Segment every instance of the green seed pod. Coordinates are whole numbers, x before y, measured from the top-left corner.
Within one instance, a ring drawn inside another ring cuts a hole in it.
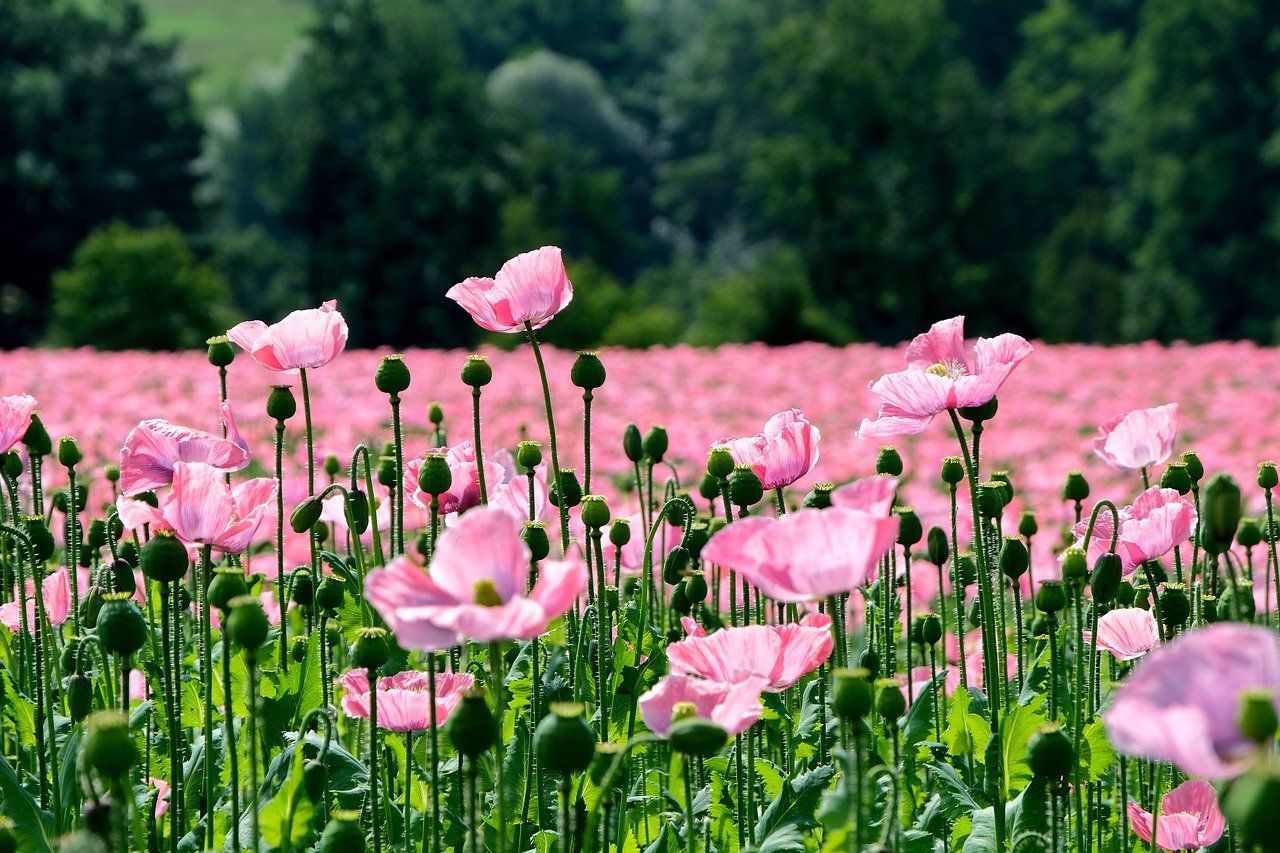
[[[517,445],[516,460],[520,467],[526,470],[534,470],[542,461],[543,457],[541,445],[538,441],[522,441]]]
[[[1217,615],[1221,621],[1236,621],[1247,622],[1252,621],[1256,609],[1252,590],[1252,582],[1242,579],[1237,579],[1236,585],[1227,584],[1218,599]],[[1164,603],[1162,598],[1162,608]]]
[[[1228,474],[1220,472],[1209,479],[1202,491],[1203,496],[1202,533],[1202,546],[1211,554],[1217,555],[1227,552],[1234,540],[1241,516],[1241,490],[1235,479]]]
[[[672,749],[677,752],[696,757],[711,758],[717,755],[729,741],[729,736],[725,729],[710,719],[695,716],[676,720],[668,731],[668,741]]]
[[[213,578],[209,584],[207,592],[207,598],[210,604],[224,614],[229,610],[232,600],[249,593],[242,570],[234,567],[223,567],[215,570]]]
[[[561,468],[555,483],[551,484],[548,493],[548,500],[554,506],[559,507],[563,501],[564,507],[571,508],[578,505],[582,499],[582,493],[581,486],[576,475],[576,469],[568,468]]]
[[[832,506],[831,494],[836,486],[832,483],[816,483],[805,496],[802,502],[802,507],[813,509],[825,509]]]
[[[623,447],[624,453],[628,460],[634,463],[642,461],[644,454],[643,441],[637,425],[633,423],[628,423],[624,430],[623,437]]]
[[[1109,604],[1116,598],[1122,579],[1122,562],[1119,556],[1113,553],[1105,553],[1096,560],[1090,580],[1090,587],[1094,600],[1099,604]]]
[[[1278,476],[1276,463],[1268,461],[1260,464],[1257,481],[1259,487],[1265,490],[1270,490],[1275,488],[1280,481],[1280,476]]]
[[[309,800],[314,804],[319,804],[323,801],[325,789],[327,784],[327,769],[323,763],[315,759],[309,759],[304,763],[303,776],[304,790]]]
[[[92,681],[84,675],[79,673],[74,673],[67,679],[66,691],[69,715],[74,724],[86,718],[92,709],[93,687]]]
[[[230,610],[225,623],[225,628],[234,644],[250,652],[254,652],[266,641],[270,628],[268,619],[258,598],[251,595],[245,595],[232,600],[230,604]]]
[[[1070,547],[1063,552],[1061,567],[1063,581],[1074,586],[1082,585],[1089,575],[1087,556],[1084,550],[1077,547]]]
[[[292,660],[297,663],[301,663],[305,660],[307,652],[308,641],[306,636],[298,635],[290,638],[290,646],[289,653]]]
[[[30,540],[35,560],[39,563],[46,562],[53,556],[55,545],[53,536],[42,515],[23,516],[23,526]]]
[[[366,849],[366,836],[360,824],[361,815],[359,811],[333,810],[316,849],[317,853],[363,853]]]
[[[976,406],[960,407],[957,411],[960,416],[974,423],[982,423],[991,419],[995,416],[998,410],[998,399],[994,396],[988,401]]]
[[[1018,534],[1026,538],[1034,537],[1038,532],[1038,524],[1034,512],[1030,510],[1024,510],[1021,514],[1018,526]]]
[[[491,382],[493,377],[493,370],[488,360],[484,355],[472,354],[465,359],[460,375],[463,383],[477,391]]]
[[[390,395],[398,395],[404,392],[410,385],[411,377],[402,353],[383,356],[375,373],[375,385],[380,392]]]
[[[586,707],[579,703],[565,703],[558,702],[550,704],[549,713],[539,722],[534,735],[534,747],[540,765],[546,769],[566,776],[582,772],[590,766],[595,755],[596,737],[584,716]]]
[[[1003,499],[1006,506],[1011,502],[1015,494],[1014,488],[1008,470],[999,470],[991,473],[989,480],[1003,484]]]
[[[1257,546],[1262,542],[1262,529],[1260,521],[1257,519],[1246,518],[1241,521],[1237,534],[1236,542],[1247,549]]]
[[[950,556],[950,551],[946,534],[942,528],[935,525],[929,529],[926,539],[927,554],[929,562],[940,567],[946,564]]]
[[[441,404],[437,401],[433,401],[428,406],[428,417],[433,426],[438,430],[444,419],[444,415]]]
[[[148,627],[139,608],[128,593],[107,593],[102,596],[102,605],[96,620],[96,628],[99,639],[105,651],[123,656],[132,655],[141,649],[146,642]]]
[[[709,473],[704,472],[699,480],[698,487],[698,493],[704,500],[711,501],[721,496],[720,481]]]
[[[1040,584],[1035,596],[1035,606],[1038,611],[1048,614],[1054,614],[1064,609],[1067,602],[1067,597],[1062,581],[1047,581]]]
[[[1280,811],[1275,807],[1280,800],[1280,765],[1272,760],[1258,762],[1230,785],[1226,790],[1222,800],[1222,810],[1232,827],[1233,832],[1238,831],[1242,836],[1240,849],[1254,849],[1254,845],[1265,851],[1276,850],[1274,839],[1280,838]]]
[[[310,571],[301,568],[291,573],[290,584],[290,599],[301,606],[311,606],[314,599],[314,586]]]
[[[360,628],[350,650],[350,659],[355,667],[370,670],[377,670],[385,664],[389,658],[390,652],[387,639],[388,633],[384,628]]]
[[[873,677],[872,672],[864,668],[836,669],[833,673],[832,706],[838,716],[844,720],[853,721],[861,720],[870,714],[875,704],[875,691],[871,680]]]
[[[133,566],[127,561],[122,559],[113,561],[110,565],[103,568],[103,573],[106,577],[106,585],[112,591],[133,595],[137,589],[137,582],[133,572]]]
[[[1068,473],[1067,477],[1062,490],[1062,497],[1064,501],[1081,502],[1087,499],[1090,493],[1090,486],[1081,471],[1077,470]]]
[[[462,701],[450,716],[445,725],[446,733],[457,751],[462,755],[473,759],[481,755],[496,743],[499,735],[498,725],[486,703],[483,690],[474,689],[464,694]]]
[[[1175,490],[1181,495],[1185,495],[1191,492],[1192,482],[1184,463],[1180,462],[1170,462],[1162,474],[1159,483],[1160,487]]]
[[[876,474],[896,477],[901,476],[904,469],[903,461],[896,446],[883,446],[879,451],[875,465]]]
[[[1242,691],[1239,697],[1239,708],[1236,720],[1241,734],[1259,746],[1264,746],[1274,741],[1277,729],[1280,725],[1275,705],[1275,694],[1273,690],[1264,688],[1253,688]]]
[[[281,424],[293,417],[297,411],[297,405],[290,386],[286,385],[274,385],[269,393],[266,404],[266,411],[269,417]]]
[[[309,531],[319,522],[323,507],[321,502],[316,496],[312,496],[299,503],[290,515],[290,527],[296,533],[303,533]]]
[[[631,531],[630,520],[625,518],[614,519],[611,525],[609,533],[609,540],[616,548],[620,548],[628,544],[631,538]]]
[[[84,738],[81,744],[82,761],[105,779],[116,779],[124,776],[137,760],[139,756],[124,713],[113,710],[95,712],[85,720]]]
[[[327,454],[322,461],[322,469],[327,476],[332,479],[337,477],[342,469],[342,464],[338,457],[334,454]]]
[[[46,430],[38,413],[33,413],[28,427],[23,436],[22,443],[27,449],[30,456],[37,457],[43,457],[49,455],[52,451],[52,441]]]
[[[606,379],[606,373],[597,352],[591,351],[584,351],[579,353],[571,369],[571,383],[584,391],[591,391],[602,386]]]
[[[613,742],[600,742],[595,745],[593,759],[588,769],[588,777],[597,788],[603,787],[606,775],[613,764],[617,756],[623,749],[623,745]],[[624,758],[621,770],[625,773],[627,769],[627,762]]]
[[[21,458],[16,450],[11,449],[4,454],[2,462],[0,462],[0,468],[5,476],[11,478],[16,478],[21,475],[23,468],[23,463]],[[120,479],[118,466],[114,466],[116,474],[116,480]],[[108,478],[110,481],[109,471],[113,466],[108,465]]]
[[[960,457],[952,456],[948,456],[943,458],[941,465],[941,478],[943,482],[951,486],[956,486],[965,479],[965,471],[963,463]]]
[[[1130,581],[1126,580],[1122,580],[1118,586],[1115,599],[1117,604],[1121,607],[1128,607],[1133,605],[1136,594],[1136,589]]]
[[[596,530],[604,528],[610,522],[610,512],[605,497],[598,495],[587,495],[582,498],[580,514],[583,525],[589,530]]]
[[[720,479],[728,477],[734,471],[735,463],[731,453],[726,446],[713,446],[708,453],[707,462],[707,472],[713,476]]]
[[[905,713],[907,705],[900,681],[895,678],[876,679],[875,685],[876,691],[876,711],[884,719],[892,722],[897,720]]]
[[[530,549],[532,562],[540,562],[550,554],[550,545],[546,522],[524,522],[522,533],[522,538],[526,545]]]
[[[928,645],[933,645],[939,642],[942,637],[942,627],[940,618],[936,614],[930,613],[924,617],[921,627],[921,636],[924,643]]]
[[[1184,464],[1193,484],[1193,489],[1204,478],[1205,470],[1196,451],[1185,451],[1182,455],[1182,459]]]
[[[880,663],[877,652],[873,648],[867,647],[859,658],[859,668],[864,670],[868,673],[867,679],[872,682],[878,676]]]
[[[686,615],[690,613],[692,609],[692,603],[689,598],[686,587],[686,583],[682,580],[674,586],[670,599],[670,606],[673,611],[681,615]]]
[[[764,493],[762,484],[759,478],[749,466],[737,466],[728,478],[729,486],[729,496],[732,504],[742,509],[748,508],[760,502]]]
[[[968,554],[962,554],[957,558],[955,566],[955,576],[952,581],[958,581],[962,587],[968,587],[973,585],[977,579],[977,565],[972,555]]]
[[[700,571],[696,571],[691,573],[685,578],[684,583],[685,594],[688,600],[695,604],[699,603],[705,600],[708,594],[708,585],[704,574]]]
[[[642,445],[645,456],[655,465],[661,463],[668,449],[669,440],[666,428],[660,425],[653,425],[645,435],[643,439]]]
[[[922,524],[913,507],[894,507],[893,512],[899,519],[898,544],[908,549],[915,546],[923,536]]]
[[[1030,564],[1030,553],[1020,538],[1007,535],[1004,540],[998,555],[998,563],[1001,573],[1015,583],[1027,571]]]
[[[87,530],[86,543],[88,547],[93,550],[99,550],[107,544],[107,531],[106,522],[102,519],[95,518],[89,524]]]
[[[336,611],[343,603],[345,591],[345,583],[335,575],[329,575],[322,578],[320,584],[316,587],[314,595],[314,602],[317,607],[332,611]]]
[[[73,468],[83,460],[83,455],[79,448],[75,438],[68,436],[64,436],[58,440],[58,461],[64,467],[69,469]]]
[[[1070,739],[1062,730],[1061,723],[1043,724],[1031,737],[1027,746],[1027,760],[1033,774],[1045,779],[1058,780],[1065,778],[1071,770],[1073,759],[1073,749]]]
[[[207,359],[212,366],[224,368],[233,363],[235,356],[234,350],[226,334],[207,338]]]
[[[1001,517],[1005,504],[1003,494],[1004,484],[994,481],[988,481],[978,485],[978,501],[980,513],[984,519],[993,520]]]
[[[419,487],[425,493],[433,497],[437,497],[448,492],[452,484],[452,474],[444,453],[434,452],[429,452],[424,457],[418,476]]]

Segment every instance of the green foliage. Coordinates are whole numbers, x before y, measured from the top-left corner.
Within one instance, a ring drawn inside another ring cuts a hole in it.
[[[72,268],[55,273],[49,343],[61,346],[90,346],[110,350],[137,349],[173,350],[195,348],[230,325],[229,286],[211,267],[197,262],[181,231],[172,226],[138,230],[120,222],[92,234],[74,253]]]

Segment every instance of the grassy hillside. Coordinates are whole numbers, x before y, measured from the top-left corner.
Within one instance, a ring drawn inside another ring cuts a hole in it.
[[[196,97],[205,108],[223,102],[234,89],[260,70],[277,66],[283,61],[312,18],[311,6],[304,0],[142,0],[150,30],[159,36],[180,38],[180,54],[198,73],[193,87]]]

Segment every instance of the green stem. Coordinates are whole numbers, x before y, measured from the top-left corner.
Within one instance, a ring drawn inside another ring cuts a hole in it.
[[[381,834],[382,810],[380,806],[378,786],[379,780],[379,754],[377,708],[377,682],[378,672],[376,668],[368,668],[367,675],[370,690],[369,694],[370,704],[369,730],[370,768],[369,778],[370,782],[370,796],[373,830],[373,853],[381,853]]]
[[[592,494],[591,488],[592,468],[591,445],[592,411],[593,392],[589,389],[585,389],[583,394],[584,408],[584,431],[583,438],[584,460],[584,494]]]
[[[214,847],[214,789],[213,720],[211,645],[212,641],[209,603],[207,593],[211,563],[211,546],[205,544],[201,549],[196,582],[200,615],[199,638],[203,695],[203,728],[204,748],[203,752],[204,790],[203,816],[205,821],[204,834],[206,847]]]
[[[434,652],[430,655],[428,670],[428,686],[430,706],[429,713],[430,730],[429,735],[430,789],[429,793],[430,807],[429,818],[431,825],[431,840],[430,853],[435,853],[440,849],[438,806],[439,783],[438,764],[438,736],[436,670],[436,656]]]
[[[687,853],[696,853],[696,845],[694,833],[694,819],[693,792],[691,777],[693,770],[692,763],[687,753],[682,753],[684,790],[685,798],[685,825],[686,847]]]
[[[277,419],[275,427],[275,466],[277,525],[276,533],[277,581],[275,593],[280,607],[281,618],[280,622],[278,659],[281,672],[287,674],[289,661],[288,648],[288,598],[285,579],[284,528],[283,452],[284,446],[285,422]]]
[[[313,426],[310,401],[309,385],[306,368],[300,368],[299,372],[303,401],[307,454],[308,497],[316,494],[315,481],[314,446]],[[318,583],[319,577],[318,543],[315,525],[308,534],[310,546],[311,564],[311,571],[314,582]]]
[[[230,785],[232,849],[238,853],[240,849],[239,827],[240,823],[239,786],[239,764],[235,741],[233,717],[230,706],[232,702],[231,644],[230,635],[224,627],[221,633],[223,686],[226,711],[223,722],[224,734],[224,756],[230,765]],[[254,710],[251,706],[248,716],[252,717]]]
[[[251,849],[255,852],[259,850],[260,828],[259,789],[256,720],[259,712],[258,705],[258,675],[256,653],[250,650],[246,655],[248,675],[249,707],[246,722],[248,733],[250,764],[250,789],[252,821],[251,828]]]
[[[487,504],[487,494],[481,438],[481,389],[474,386],[472,390],[473,406],[473,437],[474,451],[477,469],[477,477],[481,504]]]
[[[403,486],[404,474],[402,425],[400,409],[401,398],[395,392],[389,395],[392,416],[393,436],[395,460],[396,484],[394,491],[393,521],[390,534],[390,549],[392,557],[405,553],[404,532],[404,490]],[[371,492],[369,496],[372,527],[377,528],[376,512],[373,511],[372,502],[374,497]],[[483,491],[483,478],[481,482]]]
[[[554,423],[552,400],[545,366],[536,334],[531,323],[526,322],[525,326],[534,354],[541,381],[548,426],[549,441],[552,460],[552,485],[559,485],[560,467],[556,434]],[[559,511],[563,552],[567,552],[569,545],[568,507],[565,501],[559,501]]]
[[[500,643],[496,640],[489,643],[489,663],[494,694],[495,714],[499,730],[499,736],[495,745],[496,759],[494,791],[497,809],[498,827],[494,846],[497,853],[504,853],[506,832],[508,828],[506,809],[505,766],[505,744],[503,736],[506,709],[503,685],[504,665]]]

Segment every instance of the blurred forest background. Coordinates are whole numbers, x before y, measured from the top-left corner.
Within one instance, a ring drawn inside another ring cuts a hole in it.
[[[357,345],[469,346],[480,334],[443,292],[466,275],[492,275],[507,257],[544,244],[563,246],[577,298],[546,332],[559,345],[902,340],[941,317],[966,312],[971,335],[1011,329],[1051,341],[1280,339],[1280,4],[1270,0],[113,0],[3,0],[0,4],[0,347],[40,343],[125,348],[192,347],[244,316],[269,320],[336,296]]]

